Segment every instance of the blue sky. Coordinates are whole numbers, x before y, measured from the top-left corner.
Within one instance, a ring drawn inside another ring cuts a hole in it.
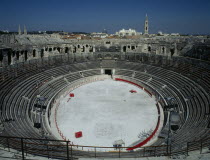
[[[70,31],[99,32],[106,28],[109,33],[113,33],[123,28],[127,29],[132,28],[140,32],[143,31],[145,15],[147,13],[149,17],[150,33],[157,33],[159,30],[167,33],[173,33],[180,32],[178,33],[203,34],[210,34],[210,0],[0,0],[0,30],[4,30],[17,31],[18,25],[26,25],[27,29],[31,31],[38,30],[62,30],[72,32]]]

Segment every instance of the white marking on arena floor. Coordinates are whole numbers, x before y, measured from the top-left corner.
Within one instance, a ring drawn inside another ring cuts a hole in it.
[[[158,118],[158,114],[155,100],[139,88],[133,85],[123,82],[116,81],[112,80],[105,80],[103,81],[99,81],[87,84],[80,87],[70,93],[74,93],[75,97],[71,98],[68,102],[69,96],[67,96],[60,100],[60,105],[57,112],[57,122],[60,129],[64,136],[75,144],[79,145],[92,146],[101,146],[112,147],[114,141],[122,139],[125,143],[125,146],[128,146],[135,142],[139,140],[138,135],[143,131],[147,131],[156,127]],[[82,131],[83,135],[81,138],[75,138],[75,132],[79,132],[77,131]],[[138,93],[130,93],[129,90],[136,90]]]

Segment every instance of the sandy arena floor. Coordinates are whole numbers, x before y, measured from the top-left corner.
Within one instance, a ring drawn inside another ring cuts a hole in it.
[[[157,109],[155,104],[155,100],[147,95],[144,91],[137,87],[130,84],[124,82],[120,82],[112,80],[107,80],[103,81],[99,81],[84,85],[76,89],[72,92],[76,95],[68,101],[69,96],[63,98],[59,107],[57,114],[57,122],[60,129],[64,136],[75,144],[81,145],[102,146],[112,147],[114,141],[122,139],[125,143],[125,146],[128,146],[138,140],[139,140],[138,135],[143,131],[147,131],[151,129],[154,129],[157,123],[158,115]],[[79,138],[75,138],[75,132],[79,132],[77,131],[82,131],[83,137]],[[137,91],[137,93],[130,93],[129,91],[133,89]]]

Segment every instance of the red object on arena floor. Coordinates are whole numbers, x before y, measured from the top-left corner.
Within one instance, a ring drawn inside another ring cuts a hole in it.
[[[135,90],[130,90],[131,93],[137,93],[137,91]]]
[[[70,97],[74,97],[74,93],[70,93]]]
[[[82,131],[78,131],[80,132],[76,132],[75,135],[76,138],[81,138],[82,136]]]

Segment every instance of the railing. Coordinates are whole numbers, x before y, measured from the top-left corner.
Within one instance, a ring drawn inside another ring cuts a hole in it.
[[[132,158],[149,157],[164,156],[183,155],[187,155],[191,152],[196,150],[200,151],[200,154],[210,153],[209,151],[210,143],[210,139],[206,139],[201,141],[188,142],[185,148],[177,150],[171,150],[172,145],[166,146],[168,145],[156,146],[140,147],[133,151],[126,151],[127,147],[106,147],[88,146],[84,146],[74,145],[70,144],[70,141],[58,140],[40,139],[28,138],[14,137],[0,136],[0,144],[10,152],[11,148],[19,151],[22,156],[22,159],[24,160],[28,154],[50,158],[61,159],[67,159],[67,160],[75,158]],[[103,149],[109,149],[109,151],[103,151]],[[170,150],[166,150],[169,146]]]

